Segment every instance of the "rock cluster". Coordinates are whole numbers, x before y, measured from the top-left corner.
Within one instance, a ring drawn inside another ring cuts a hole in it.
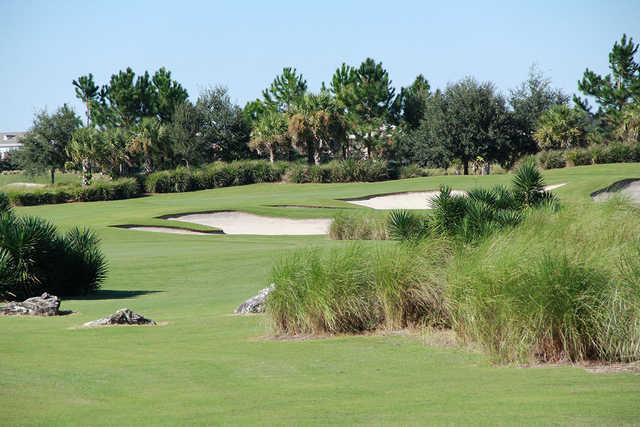
[[[83,325],[86,327],[106,326],[115,325],[156,325],[155,321],[146,318],[139,314],[138,314],[127,308],[117,310],[114,314],[107,317],[88,322]]]
[[[249,299],[236,308],[234,312],[236,314],[240,314],[263,313],[265,310],[265,303],[268,296],[275,288],[275,284],[271,284],[270,286],[259,291],[257,295]]]
[[[5,315],[26,315],[49,316],[55,316],[60,314],[59,310],[60,300],[57,296],[51,295],[47,293],[43,293],[41,296],[29,298],[21,302],[10,302],[5,306],[0,308],[0,314]]]

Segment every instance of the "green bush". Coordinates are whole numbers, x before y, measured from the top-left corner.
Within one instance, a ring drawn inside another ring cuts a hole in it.
[[[145,191],[152,193],[162,193],[183,192],[265,182],[279,182],[286,168],[286,163],[279,162],[274,164],[268,162],[256,160],[247,160],[228,163],[216,162],[199,169],[189,169],[182,167],[172,170],[154,172],[145,178]]]
[[[411,165],[402,166],[399,171],[399,178],[402,179],[421,177],[430,176],[427,170],[415,164],[409,164]]]
[[[331,239],[338,240],[385,240],[388,238],[383,217],[370,213],[357,210],[352,212],[348,211],[341,212],[334,217],[331,224],[329,235]]]
[[[320,165],[295,164],[290,166],[287,173],[287,181],[295,183],[323,183],[346,182],[371,182],[380,181],[392,178],[393,174],[388,162],[376,160],[350,160],[334,161]]]
[[[60,296],[81,295],[98,289],[106,276],[107,268],[106,262],[99,248],[99,241],[94,233],[88,230],[73,229],[64,235],[59,234],[55,226],[40,218],[34,217],[18,217],[9,212],[2,212],[0,216],[0,298],[23,299],[46,292]]]
[[[632,162],[639,161],[636,155],[637,151],[636,147],[617,142],[606,145],[593,146],[591,152],[592,152],[593,162],[596,164],[617,163]]]
[[[273,321],[276,332],[285,334],[362,332],[379,328],[400,328],[415,325],[441,326],[448,324],[448,310],[443,298],[444,293],[443,274],[438,274],[449,252],[442,242],[432,241],[428,248],[415,252],[399,246],[368,248],[357,245],[332,249],[328,251],[312,250],[298,251],[284,258],[274,267],[271,278],[276,287],[267,300],[267,312]]]
[[[566,151],[565,156],[568,165],[572,166],[576,166],[591,165],[593,162],[593,158],[590,149],[586,148],[579,148]]]
[[[537,154],[538,163],[542,168],[547,169],[564,168],[566,165],[566,160],[564,156],[564,152],[559,150],[551,150],[547,151],[542,151]]]
[[[621,206],[614,202],[604,206],[600,205],[567,209],[553,215],[540,211],[529,216],[520,227],[493,236],[477,246],[467,246],[455,258],[449,280],[449,294],[454,328],[464,338],[481,343],[497,360],[508,362],[575,360],[594,359],[612,361],[627,361],[640,359],[640,250],[637,239],[640,229],[637,211],[629,206]]]
[[[122,178],[111,181],[97,181],[86,187],[81,187],[77,185],[68,185],[52,186],[41,188],[29,189],[11,190],[7,192],[9,198],[14,205],[21,206],[27,206],[47,204],[52,204],[81,201],[101,201],[125,199],[136,197],[141,195],[139,182],[134,178]]]

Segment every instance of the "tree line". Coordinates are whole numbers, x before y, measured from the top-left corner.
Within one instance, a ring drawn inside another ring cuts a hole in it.
[[[130,67],[115,74],[102,86],[97,85],[92,74],[81,76],[72,81],[76,96],[85,106],[84,120],[65,104],[51,114],[44,111],[37,114],[16,160],[28,172],[50,171],[52,183],[57,170],[82,170],[84,184],[89,184],[93,172],[100,171],[115,178],[183,166],[192,167],[211,162],[263,157],[271,160],[299,160],[314,164],[336,159],[382,159],[402,165],[414,163],[426,167],[456,167],[466,175],[474,167],[482,166],[486,174],[490,164],[497,163],[508,168],[523,156],[545,149],[567,149],[593,144],[606,144],[611,141],[638,142],[640,135],[640,63],[637,58],[638,44],[624,34],[609,53],[610,74],[600,75],[587,68],[577,86],[582,96],[564,94],[534,66],[525,82],[503,95],[492,82],[480,82],[470,76],[434,91],[422,73],[409,85],[396,92],[389,74],[381,62],[368,58],[356,66],[342,64],[318,92],[311,91],[303,75],[294,68],[284,68],[258,98],[242,107],[233,103],[227,89],[220,86],[202,91],[193,103],[186,90],[165,68],[137,75]],[[590,106],[588,99],[595,101],[597,108]]]

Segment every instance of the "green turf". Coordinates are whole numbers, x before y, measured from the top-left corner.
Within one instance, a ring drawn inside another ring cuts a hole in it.
[[[33,176],[22,173],[14,174],[15,173],[6,173],[8,172],[0,174],[0,187],[14,183],[27,183],[50,184],[50,174],[38,174]],[[55,178],[55,183],[58,184],[80,183],[81,179],[80,175],[76,173],[56,173]]]
[[[112,228],[108,225],[160,222],[153,218],[164,214],[229,209],[301,218],[331,216],[336,210],[267,207],[274,204],[353,206],[335,199],[399,191],[436,189],[443,182],[457,189],[508,182],[509,175],[483,177],[433,177],[381,183],[305,185],[265,184],[188,193],[161,195],[123,201],[84,203],[18,208],[18,213],[44,216],[64,228],[79,224],[97,229],[112,269],[102,291],[87,299],[65,300],[62,307],[78,313],[56,318],[0,318],[0,425],[70,425],[353,424],[359,423],[415,425],[434,424],[634,424],[640,421],[640,375],[620,373],[595,374],[573,367],[516,368],[492,366],[482,354],[425,345],[420,339],[398,336],[360,336],[291,341],[264,339],[268,329],[264,316],[240,317],[229,315],[238,304],[264,286],[274,260],[304,246],[345,244],[318,237],[200,236],[168,235]],[[590,192],[623,178],[640,177],[640,163],[564,169],[545,173],[548,183],[569,183],[557,191],[564,203],[587,202]],[[128,327],[82,330],[74,327],[111,313],[124,306],[167,324],[157,327]]]

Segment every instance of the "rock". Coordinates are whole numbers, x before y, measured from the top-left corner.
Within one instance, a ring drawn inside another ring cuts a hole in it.
[[[233,313],[237,314],[263,313],[265,310],[265,302],[268,296],[275,288],[275,284],[271,284],[270,286],[259,291],[257,295],[249,299],[236,308],[235,312]]]
[[[155,321],[146,318],[141,315],[134,312],[127,308],[117,310],[114,314],[107,317],[88,322],[83,325],[86,327],[106,326],[113,325],[156,325]]]
[[[50,316],[60,315],[59,314],[60,299],[56,296],[43,292],[42,296],[29,298],[21,302],[10,302],[5,306],[0,308],[0,314],[7,315],[27,315]]]

